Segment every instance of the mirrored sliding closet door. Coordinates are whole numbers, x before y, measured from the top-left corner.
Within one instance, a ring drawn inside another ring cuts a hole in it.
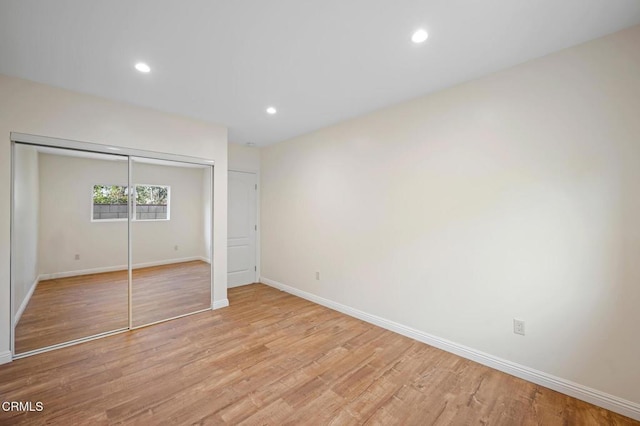
[[[132,326],[137,327],[211,308],[211,189],[212,167],[189,163],[132,157],[131,173],[133,185],[133,207],[131,227],[132,245]]]
[[[14,354],[19,355],[36,350],[128,328],[128,157],[122,156],[15,143],[13,147],[13,162],[12,301],[12,313],[14,321]]]
[[[13,357],[18,358],[211,309],[212,305],[212,258],[213,162],[208,160],[29,135],[12,133],[11,300]]]

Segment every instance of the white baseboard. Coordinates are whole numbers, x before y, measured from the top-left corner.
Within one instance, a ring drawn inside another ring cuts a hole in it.
[[[12,361],[12,356],[11,351],[3,351],[5,352],[0,352],[0,364],[3,364],[8,363]]]
[[[125,270],[129,269],[127,265],[117,265],[115,266],[94,268],[90,269],[79,270],[55,273],[43,274],[40,275],[40,280],[45,280],[63,278],[85,275],[119,271]],[[210,262],[203,257],[199,256],[190,257],[175,259],[171,259],[134,264],[132,269],[137,269],[149,267],[158,266],[201,260],[208,263]]]
[[[373,324],[465,358],[562,393],[593,404],[636,420],[640,420],[640,404],[629,401],[574,382],[497,357],[474,349],[421,331],[353,308],[295,288],[264,277],[260,277],[260,282],[294,295]]]
[[[219,309],[222,308],[227,307],[229,306],[229,302],[228,299],[224,299],[222,300],[214,301],[213,304],[213,310]]]
[[[19,308],[14,317],[14,324],[17,324],[20,319],[30,300],[38,284],[41,279],[41,276],[38,276],[33,283],[25,297],[22,302]]]

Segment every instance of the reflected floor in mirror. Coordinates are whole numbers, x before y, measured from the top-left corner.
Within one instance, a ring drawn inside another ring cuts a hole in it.
[[[128,289],[127,270],[78,276],[40,281],[16,327],[15,336],[15,353],[19,354],[57,344],[128,327]],[[189,313],[210,307],[210,264],[200,261],[193,261],[138,269],[133,270],[133,325],[138,326]]]
[[[210,264],[200,261],[187,262],[133,270],[133,326],[135,327],[209,308],[211,307],[211,269]]]

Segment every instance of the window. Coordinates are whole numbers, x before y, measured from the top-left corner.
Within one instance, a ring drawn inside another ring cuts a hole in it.
[[[92,221],[102,221],[127,220],[128,214],[128,190],[127,186],[117,185],[94,185],[92,199]],[[132,219],[138,221],[153,220],[170,220],[170,187],[158,185],[135,185],[135,217]]]
[[[128,216],[128,203],[127,186],[113,185],[93,185],[92,221],[107,220],[126,220]]]
[[[170,216],[169,206],[170,186],[144,185],[136,185],[136,204],[135,209],[136,213],[135,220],[169,220]]]

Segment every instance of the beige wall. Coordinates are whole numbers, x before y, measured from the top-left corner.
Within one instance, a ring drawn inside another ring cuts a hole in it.
[[[259,172],[260,168],[260,149],[256,147],[249,147],[244,145],[229,143],[228,146],[228,164],[230,170],[251,171]]]
[[[0,76],[0,139],[5,140],[0,145],[0,199],[4,200],[0,205],[0,359],[6,360],[10,345],[10,286],[9,282],[10,220],[10,149],[9,134],[13,131],[97,143],[211,159],[215,160],[213,225],[214,229],[214,301],[220,301],[226,298],[227,138],[227,128],[174,115],[82,94],[5,76]]]
[[[640,26],[452,88],[262,149],[262,276],[284,284],[498,357],[640,404],[640,340],[636,327],[640,322],[640,48]],[[526,320],[526,337],[512,333],[512,318]],[[321,281],[315,281],[315,271],[321,271]]]

